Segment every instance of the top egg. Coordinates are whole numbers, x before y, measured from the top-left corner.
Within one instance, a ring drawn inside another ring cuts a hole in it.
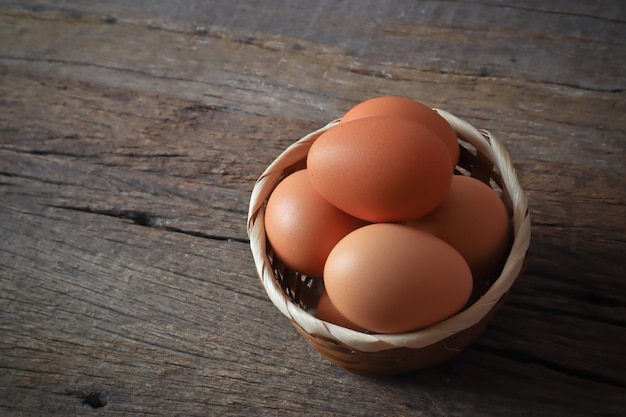
[[[325,199],[346,213],[370,222],[392,222],[418,218],[432,211],[445,197],[452,181],[453,172],[450,168],[450,156],[442,141],[433,132],[417,122],[405,118],[389,117],[366,117],[338,124],[318,137],[309,150],[307,158],[307,168],[311,184]]]
[[[446,120],[435,111],[423,104],[414,100],[408,98],[395,96],[384,96],[370,99],[360,103],[349,110],[341,119],[341,123],[346,123],[350,121],[367,117],[390,116],[408,119],[420,124],[433,132],[444,144],[450,156],[452,170],[456,167],[459,158],[460,150],[455,131]]]

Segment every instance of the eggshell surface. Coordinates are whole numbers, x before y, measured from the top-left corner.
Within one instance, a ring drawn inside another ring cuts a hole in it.
[[[448,152],[442,142],[429,130],[417,123],[406,119],[389,117],[368,117],[337,125],[320,135],[310,148],[307,159],[309,178],[315,189],[332,204],[353,216],[372,222],[386,222],[406,220],[422,216],[433,210],[446,196],[452,177]]]
[[[449,245],[431,234],[401,224],[378,223],[365,226],[350,233],[339,242],[330,253],[325,266],[324,277],[325,288],[333,304],[345,318],[356,325],[378,333],[401,333],[423,328],[439,322],[457,313],[466,303],[472,291],[472,277],[469,267],[461,255]]]
[[[509,249],[509,242],[511,235],[509,216],[504,204],[497,194],[486,184],[474,178],[460,175],[456,175],[453,179],[448,195],[437,208],[426,216],[407,223],[411,226],[430,233],[444,240],[461,253],[470,266],[476,282],[483,282],[488,279],[501,268]]]
[[[417,101],[405,97],[391,96],[383,96],[374,98],[361,102],[349,110],[341,120],[341,124],[354,120],[367,117],[382,116],[390,116],[403,118],[414,121],[421,124],[433,132],[445,145],[449,153],[452,168],[454,168],[458,162],[460,151],[456,133],[447,121],[435,111],[427,106]]]
[[[272,247],[280,259],[290,268],[303,274],[315,277],[322,277],[324,264],[329,253],[336,243],[348,233],[365,224],[362,220],[353,217],[335,207],[319,195],[310,182],[306,170],[300,170],[288,176],[278,184],[269,197],[265,211],[265,223],[266,233]]]

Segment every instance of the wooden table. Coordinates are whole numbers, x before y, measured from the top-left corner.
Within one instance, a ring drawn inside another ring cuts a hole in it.
[[[390,1],[163,1],[4,1],[0,3],[0,414],[4,416],[139,415],[168,416],[310,415],[399,416],[626,416],[626,94],[626,7],[622,1],[486,1],[482,2]],[[526,270],[479,342],[443,366],[405,375],[376,378],[352,376],[321,358],[270,302],[257,278],[246,232],[246,216],[252,186],[265,167],[292,142],[334,119],[358,102],[377,95],[404,95],[448,111],[499,137],[510,149],[531,205],[533,237]],[[100,393],[108,403],[92,411],[81,393]]]

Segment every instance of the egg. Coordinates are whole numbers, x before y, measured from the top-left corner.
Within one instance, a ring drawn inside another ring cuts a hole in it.
[[[452,169],[454,169],[458,162],[460,149],[455,131],[447,121],[435,111],[423,104],[417,101],[408,98],[395,96],[384,96],[370,99],[360,103],[349,110],[341,119],[341,123],[345,123],[357,119],[375,116],[390,116],[404,118],[417,122],[433,132],[445,145],[449,153]]]
[[[321,320],[343,327],[362,332],[367,331],[363,328],[358,326],[347,319],[337,310],[328,296],[327,292],[323,291],[318,302],[316,316]]]
[[[457,175],[453,177],[449,192],[441,204],[432,212],[421,218],[408,222],[410,226],[430,233],[440,238],[452,246],[465,258],[471,269],[474,276],[476,287],[487,285],[490,278],[499,271],[503,264],[509,249],[509,243],[511,236],[511,229],[507,210],[503,202],[491,187],[477,179],[467,176]]]
[[[281,181],[271,193],[266,205],[264,218],[267,237],[276,254],[290,268],[303,274],[314,277],[321,277],[326,259],[331,250],[340,239],[353,230],[365,224],[365,222],[349,215],[332,205],[317,193],[309,181],[307,170],[305,169],[291,174]]]
[[[472,289],[472,278],[470,269],[463,257],[447,243],[431,234],[401,224],[377,223],[364,226],[350,233],[337,243],[329,255],[324,270],[324,280],[325,288],[332,303],[345,318],[356,325],[377,333],[400,333],[420,329],[437,323],[459,312],[469,299]]]
[[[316,190],[333,205],[353,216],[372,222],[389,222],[406,220],[422,216],[433,210],[443,199],[447,193],[453,175],[449,165],[449,155],[447,149],[434,133],[414,121],[391,117],[368,117],[336,125],[319,136],[308,151],[307,168],[310,180]]]

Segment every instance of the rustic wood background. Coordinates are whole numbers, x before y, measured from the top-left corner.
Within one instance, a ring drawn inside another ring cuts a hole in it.
[[[87,1],[1,0],[0,5],[0,413],[4,416],[63,416],[86,415],[135,416],[341,415],[370,416],[623,416],[626,412],[626,94],[626,3],[622,1],[356,1]],[[349,107],[371,96],[401,94],[447,110],[494,134],[508,145],[531,203],[533,235],[527,272],[516,284],[507,303],[475,346],[441,367],[407,375],[374,379],[352,376],[322,359],[267,299],[256,276],[245,229],[249,194],[259,173],[290,143],[343,114]],[[102,393],[109,403],[92,410],[81,393]]]

